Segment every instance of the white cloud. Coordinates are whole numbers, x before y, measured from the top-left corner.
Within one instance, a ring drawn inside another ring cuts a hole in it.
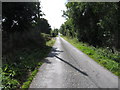
[[[66,10],[65,4],[66,2],[66,0],[40,0],[41,2],[42,10],[45,14],[46,16],[43,17],[46,18],[53,29],[54,28],[60,28],[61,24],[64,23],[65,19],[65,18],[62,17],[62,13],[63,14],[61,10]]]

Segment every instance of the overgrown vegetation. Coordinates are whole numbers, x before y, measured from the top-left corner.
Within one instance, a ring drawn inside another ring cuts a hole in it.
[[[50,26],[47,21],[47,20],[41,17],[44,15],[41,10],[40,2],[3,2],[2,5],[2,9],[3,13],[2,18],[2,30],[3,28],[2,35],[2,58],[3,64],[1,69],[0,70],[2,77],[0,78],[2,81],[2,86],[0,86],[1,87],[4,89],[16,89],[14,90],[21,88],[28,88],[34,76],[37,72],[39,70],[37,70],[42,64],[41,60],[48,54],[55,40],[53,39],[52,38],[50,34],[51,30]]]
[[[119,67],[120,63],[120,52],[117,52],[117,50],[114,54],[111,49],[107,48],[103,48],[97,47],[96,48],[87,44],[87,43],[80,42],[75,38],[73,39],[68,37],[62,36],[63,38],[69,42],[74,46],[80,50],[85,53],[92,58],[101,65],[103,66],[112,72],[116,75],[120,77],[120,71],[119,73],[120,69]]]
[[[3,70],[2,73],[2,84],[4,89],[8,89],[12,88],[13,89],[20,88],[22,84],[22,88],[28,88],[33,78],[37,72],[39,67],[42,65],[42,61],[41,60],[45,57],[47,56],[50,51],[51,48],[55,41],[56,40],[52,39],[46,42],[46,46],[41,47],[43,48],[37,48],[39,47],[28,49],[30,48],[25,48],[18,50],[16,50],[16,54],[15,52],[14,56],[9,54],[7,59],[9,60],[9,64],[4,64],[2,70]],[[24,84],[22,83],[25,82]]]
[[[34,70],[35,71],[32,71],[30,75],[27,79],[27,81],[23,83],[22,88],[29,88],[29,86],[32,81],[34,77],[37,73],[39,68],[42,64],[43,62],[40,60],[42,59],[47,56],[51,49],[55,41],[56,40],[53,39],[49,40],[46,44],[47,48],[46,46],[46,49],[43,50],[47,50],[47,52],[42,50],[44,52],[40,52],[41,58],[41,59],[39,57],[40,61],[35,65],[37,65]]]
[[[74,38],[76,38],[80,41],[88,43],[96,47],[108,47],[112,49],[114,53],[114,50],[120,50],[120,36],[119,38],[120,32],[120,28],[119,30],[120,24],[119,25],[120,15],[120,2],[92,2],[94,3],[88,2],[68,2],[66,5],[67,10],[63,12],[63,15],[66,19],[66,21],[63,25],[62,23],[60,30],[61,34]]]

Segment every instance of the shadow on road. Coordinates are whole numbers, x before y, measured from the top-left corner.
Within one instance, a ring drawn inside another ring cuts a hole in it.
[[[54,56],[57,58],[70,66],[79,72],[86,76],[88,76],[88,74],[80,70],[68,62],[57,56]]]
[[[88,74],[80,70],[65,60],[57,56],[61,53],[65,51],[56,50],[58,49],[56,48],[52,48],[51,52],[49,53],[48,57],[55,57],[62,61],[63,62],[67,64],[76,70],[80,73],[81,73],[86,76],[88,76]],[[44,62],[49,64],[53,63],[47,59],[44,59]]]
[[[51,50],[51,51],[48,55],[48,57],[52,57],[51,58],[56,56],[57,55],[58,55],[62,52],[64,51],[56,50],[58,49],[53,47]],[[48,64],[49,64],[53,63],[52,62],[46,58],[43,60],[41,61]]]
[[[57,50],[57,48],[52,48],[51,52],[49,53],[48,57],[56,57],[54,56],[58,55],[64,51]]]

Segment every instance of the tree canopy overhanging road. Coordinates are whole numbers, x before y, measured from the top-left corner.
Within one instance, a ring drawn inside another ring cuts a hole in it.
[[[80,51],[78,50],[73,46],[61,37],[57,37],[56,40],[56,42],[52,49],[51,53],[49,54],[47,58],[45,58],[45,62],[41,67],[39,70],[39,71],[36,76],[32,82],[30,86],[30,88],[117,88],[118,86],[118,77],[114,75],[110,72],[104,68],[99,65],[94,61],[86,55]]]

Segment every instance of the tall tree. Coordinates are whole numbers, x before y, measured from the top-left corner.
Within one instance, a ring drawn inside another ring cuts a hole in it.
[[[39,46],[42,46],[42,43],[44,43],[44,41],[40,35],[40,30],[34,28],[39,24],[40,17],[41,18],[40,16],[42,16],[42,12],[40,8],[40,3],[38,2],[18,2],[20,3],[16,2],[3,2],[2,5],[2,12],[3,10],[2,17],[3,15],[2,20],[2,27],[3,31],[2,33],[3,47],[3,49],[4,47],[3,52],[6,52],[7,53],[11,51],[12,52],[17,48],[24,47],[26,46],[27,48],[28,44],[30,45],[29,46],[33,44],[30,44],[31,42],[31,41],[35,43],[38,43],[39,41]]]
[[[41,32],[43,33],[50,34],[51,28],[51,27],[46,19],[42,18],[39,20],[41,20],[40,23]]]
[[[77,35],[78,40],[81,41],[86,42],[90,44],[95,46],[99,46],[114,47],[119,47],[117,43],[118,43],[118,20],[117,22],[118,17],[117,14],[118,16],[119,7],[118,3],[113,2],[115,3],[108,2],[110,3],[105,2],[99,3],[101,2],[96,3],[92,3],[88,2],[89,3],[73,2],[69,2],[66,4],[67,10],[63,12],[63,16],[65,17],[67,21],[61,27],[61,29],[64,35],[69,35],[67,36],[76,37]],[[65,27],[63,32],[63,26]]]

